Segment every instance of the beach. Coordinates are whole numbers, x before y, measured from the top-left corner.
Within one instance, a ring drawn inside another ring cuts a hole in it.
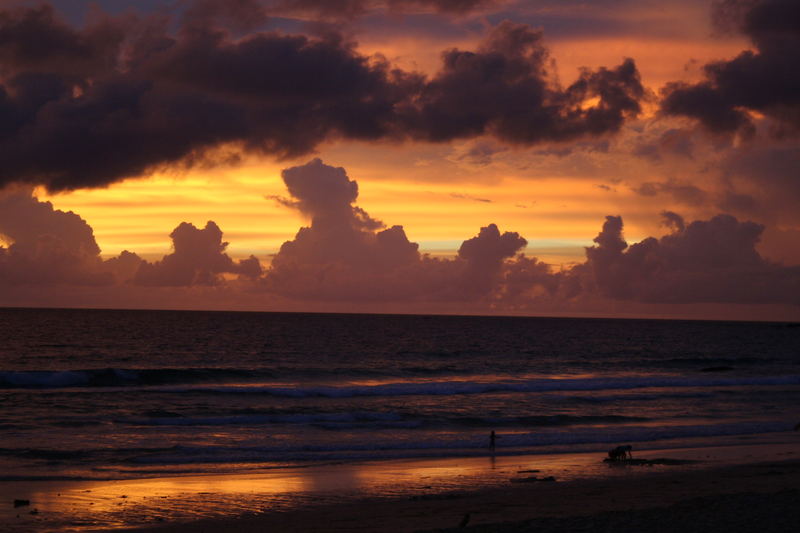
[[[752,524],[770,520],[758,531],[793,531],[800,507],[800,447],[795,443],[753,442],[741,445],[648,451],[635,454],[635,462],[608,463],[597,453],[458,458],[369,462],[364,464],[318,465],[306,468],[231,475],[160,477],[122,481],[1,483],[0,493],[4,499],[29,498],[32,504],[6,513],[2,519],[9,531],[134,531],[140,533],[295,531],[337,532],[382,531],[410,532],[457,529],[462,522],[476,531],[651,531],[718,530],[714,524],[725,524],[728,531],[753,531]]]
[[[795,531],[800,517],[800,459],[775,462],[735,465],[697,470],[682,469],[639,472],[630,475],[550,483],[510,484],[506,487],[383,501],[361,501],[345,504],[323,506],[279,514],[136,529],[140,533],[237,531],[241,533],[263,531],[337,531],[341,532],[376,531],[412,532],[419,531],[464,531],[500,532],[545,531],[753,531],[772,532]],[[467,528],[458,527],[468,513]]]

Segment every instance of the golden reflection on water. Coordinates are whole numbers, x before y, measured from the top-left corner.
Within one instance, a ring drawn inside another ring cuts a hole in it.
[[[603,453],[594,452],[516,456],[491,456],[438,459],[381,461],[360,463],[317,465],[307,468],[283,468],[252,473],[164,477],[132,480],[94,481],[0,482],[0,499],[30,498],[30,507],[0,509],[0,522],[6,532],[39,531],[75,531],[153,525],[159,523],[290,510],[312,504],[341,502],[361,498],[426,495],[455,491],[466,491],[494,486],[508,487],[510,479],[531,476],[541,477],[554,476],[560,482],[600,476],[627,476],[640,474],[641,468],[610,468],[602,462]],[[692,448],[642,452],[651,457],[703,458],[699,465],[680,468],[699,468],[707,461],[767,460],[783,449],[772,443],[761,450],[757,436],[733,446],[718,448]],[[28,514],[34,509],[39,512],[34,515]],[[754,455],[757,449],[763,456]]]

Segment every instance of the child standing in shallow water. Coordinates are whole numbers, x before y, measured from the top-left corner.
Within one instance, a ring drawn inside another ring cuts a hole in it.
[[[494,452],[495,451],[496,441],[496,435],[494,430],[492,430],[490,434],[489,441],[490,439],[489,447],[490,451]]]

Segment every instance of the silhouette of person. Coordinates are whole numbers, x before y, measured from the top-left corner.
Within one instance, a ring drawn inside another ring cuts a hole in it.
[[[492,430],[489,437],[489,449],[493,452],[495,451],[496,443],[496,434],[494,430]]]

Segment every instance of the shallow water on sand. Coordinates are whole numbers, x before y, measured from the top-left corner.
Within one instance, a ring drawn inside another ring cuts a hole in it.
[[[15,509],[9,507],[0,510],[0,522],[8,532],[36,531],[40,532],[75,531],[150,526],[161,524],[289,511],[321,505],[344,504],[365,499],[455,499],[474,490],[510,487],[514,482],[535,483],[544,486],[554,483],[574,482],[601,477],[627,477],[687,469],[703,469],[721,465],[795,459],[800,453],[791,435],[782,435],[787,442],[780,443],[773,436],[746,437],[747,444],[728,442],[726,446],[635,451],[637,458],[670,458],[669,464],[635,465],[602,462],[603,453],[581,453],[412,460],[408,459],[371,462],[321,465],[254,471],[248,473],[135,479],[112,481],[56,481],[0,482],[0,497],[9,502],[13,498],[29,499],[32,505]]]

